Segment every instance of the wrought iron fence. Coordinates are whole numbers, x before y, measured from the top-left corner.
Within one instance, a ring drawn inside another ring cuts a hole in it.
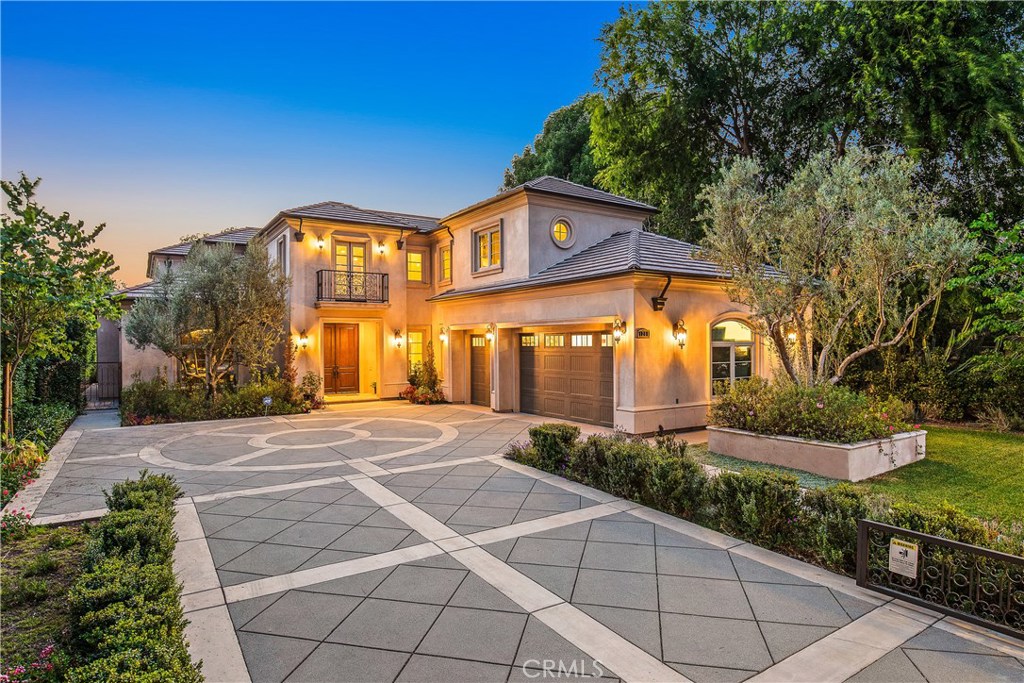
[[[335,270],[318,270],[317,275],[317,301],[325,301],[387,303],[389,299],[388,274]]]
[[[857,585],[1017,637],[1024,637],[1024,558],[993,550],[867,520],[858,520]]]
[[[97,408],[114,407],[119,400],[122,386],[121,362],[94,362],[85,366],[83,387],[86,403],[86,408]]]

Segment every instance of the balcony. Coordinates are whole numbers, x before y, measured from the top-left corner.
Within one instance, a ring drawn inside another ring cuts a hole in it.
[[[349,302],[383,304],[389,303],[389,296],[388,275],[383,273],[376,273],[353,271],[331,270],[318,270],[317,275],[317,302]]]

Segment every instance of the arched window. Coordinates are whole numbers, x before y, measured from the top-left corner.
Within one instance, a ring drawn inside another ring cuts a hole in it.
[[[753,373],[753,335],[751,329],[743,323],[731,319],[714,325],[712,329],[711,368],[712,394],[720,394],[734,382],[749,379]]]

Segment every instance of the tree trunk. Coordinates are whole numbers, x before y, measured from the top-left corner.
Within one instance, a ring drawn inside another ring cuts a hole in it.
[[[13,438],[13,384],[14,370],[12,362],[6,362],[4,366],[3,391],[3,432],[5,437],[9,438]]]

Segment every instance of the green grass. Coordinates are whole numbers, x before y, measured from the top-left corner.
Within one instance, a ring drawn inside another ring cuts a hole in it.
[[[992,432],[975,429],[927,426],[926,459],[858,484],[865,491],[887,495],[895,499],[932,506],[945,501],[976,517],[1005,521],[1024,520],[1024,435]],[[708,451],[705,445],[694,444],[686,451],[702,462],[727,469],[738,471],[744,468],[765,469],[796,476],[804,488],[818,488],[834,484],[835,480],[802,471],[733,458]]]
[[[0,579],[3,591],[0,600],[3,616],[0,626],[0,672],[20,665],[28,666],[35,661],[43,648],[53,643],[59,653],[69,634],[68,590],[80,574],[86,536],[82,526],[30,527],[24,537],[5,541],[0,558]]]
[[[998,433],[973,429],[927,426],[926,459],[861,483],[870,491],[921,504],[936,504],[946,501],[975,516],[1006,521],[1024,519],[1024,434]]]

